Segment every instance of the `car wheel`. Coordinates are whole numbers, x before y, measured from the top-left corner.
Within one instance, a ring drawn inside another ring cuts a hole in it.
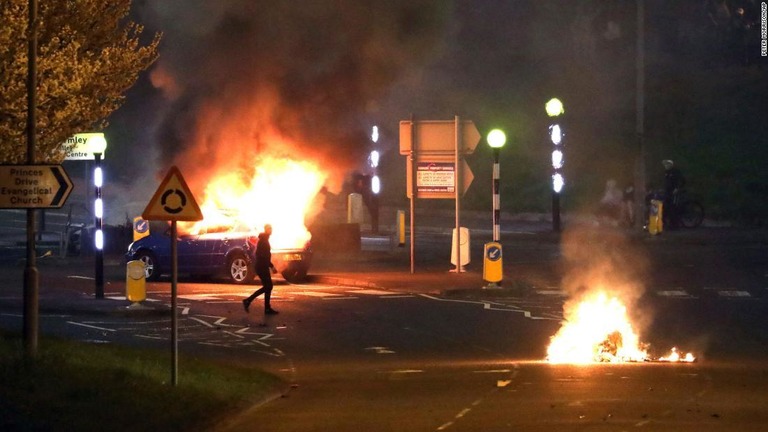
[[[155,255],[151,252],[147,251],[140,251],[137,255],[136,259],[144,263],[145,271],[145,276],[146,280],[150,281],[154,281],[159,280],[160,272]]]
[[[254,276],[254,273],[245,255],[239,253],[231,256],[228,262],[229,276],[232,282],[236,284],[246,284],[253,280]]]

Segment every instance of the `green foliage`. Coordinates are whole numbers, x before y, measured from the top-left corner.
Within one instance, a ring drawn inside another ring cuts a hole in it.
[[[143,30],[142,26],[126,19],[132,0],[118,0],[106,2],[99,0],[40,2],[38,10],[37,93],[37,142],[35,162],[59,163],[63,158],[58,146],[75,133],[103,129],[106,125],[105,119],[122,104],[124,92],[134,84],[140,72],[149,67],[158,57],[157,48],[161,34],[156,34],[151,42],[143,44],[140,39]],[[26,161],[26,147],[28,48],[27,34],[28,18],[28,0],[4,0],[0,5],[0,46],[5,47],[0,53],[0,156],[1,163],[22,163]]]
[[[0,386],[3,390],[3,397],[0,401],[0,430],[56,430],[63,429],[82,431],[109,429],[113,431],[158,430],[207,430],[233,412],[247,408],[282,386],[278,378],[260,371],[181,357],[179,367],[179,386],[169,386],[171,356],[155,351],[133,349],[109,345],[98,345],[47,339],[41,341],[38,356],[32,360],[24,358],[20,339],[0,333]]]

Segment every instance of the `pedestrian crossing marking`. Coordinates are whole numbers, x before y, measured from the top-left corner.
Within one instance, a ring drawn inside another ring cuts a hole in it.
[[[660,291],[656,291],[658,296],[667,297],[684,297],[688,298],[692,297],[691,295],[686,292],[688,291],[682,290],[664,290]]]
[[[347,293],[352,294],[377,295],[379,295],[383,296],[397,294],[390,291],[371,289],[361,289],[359,290],[346,291]]]
[[[734,290],[726,290],[722,291],[719,291],[718,294],[722,297],[751,297],[751,295],[748,291]]]

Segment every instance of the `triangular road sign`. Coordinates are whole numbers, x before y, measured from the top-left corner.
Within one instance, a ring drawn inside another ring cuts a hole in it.
[[[142,214],[142,218],[146,220],[189,221],[198,221],[203,219],[203,215],[195,199],[177,167],[173,166],[166,175]]]

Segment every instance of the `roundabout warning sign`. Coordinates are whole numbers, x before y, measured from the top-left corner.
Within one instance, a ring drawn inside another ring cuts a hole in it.
[[[142,214],[143,219],[148,220],[185,221],[198,221],[203,219],[202,213],[190,190],[177,167],[173,166],[170,170],[150,201]]]

